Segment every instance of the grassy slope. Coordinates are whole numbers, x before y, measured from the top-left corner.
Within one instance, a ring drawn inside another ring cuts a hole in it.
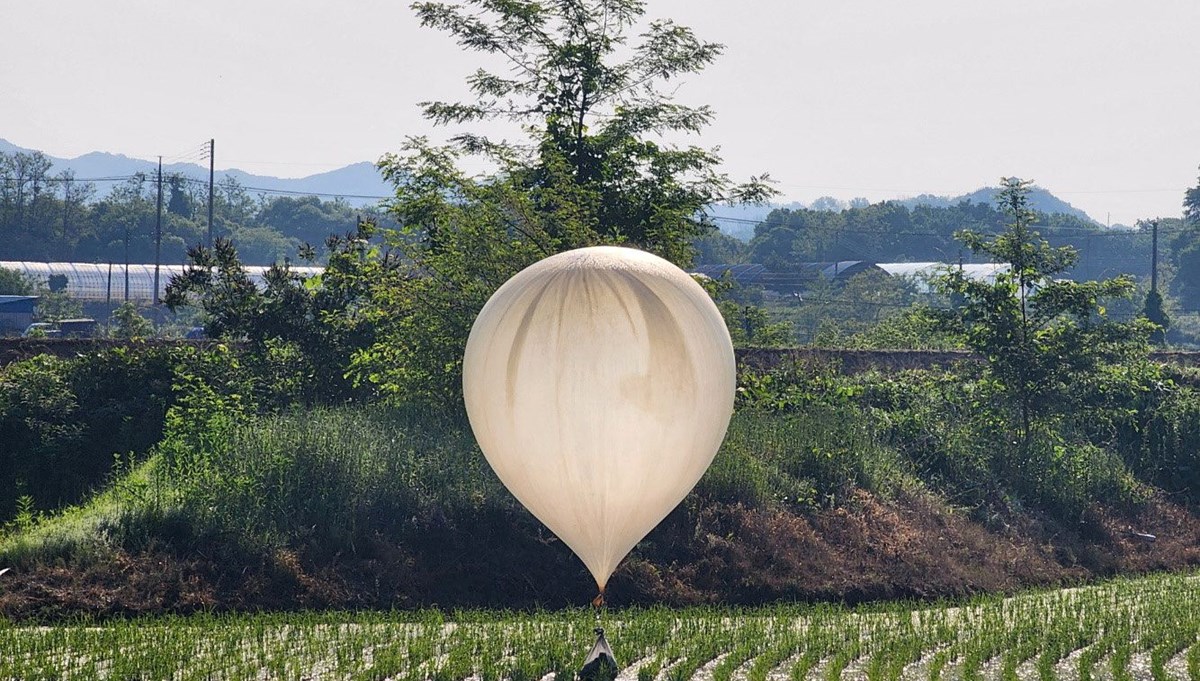
[[[121,474],[112,488],[80,507],[9,532],[0,542],[0,564],[16,568],[0,582],[0,610],[14,617],[263,608],[562,606],[590,601],[592,584],[581,564],[506,493],[480,457],[462,423],[447,416],[346,407],[237,421],[200,422],[176,432],[147,463]],[[614,603],[757,603],[803,599],[859,601],[902,597],[925,598],[1012,591],[1030,585],[1074,582],[1118,573],[1180,568],[1200,563],[1200,521],[1156,492],[1134,506],[1092,503],[1068,518],[1011,501],[961,509],[952,501],[962,494],[921,466],[853,411],[814,409],[790,415],[739,412],[717,461],[698,487],[625,561],[610,585]],[[1127,533],[1130,528],[1159,535],[1153,544],[1138,542]]]

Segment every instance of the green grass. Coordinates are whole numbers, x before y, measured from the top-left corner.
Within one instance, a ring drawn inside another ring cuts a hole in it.
[[[465,421],[455,416],[403,409],[344,407],[312,409],[277,415],[230,417],[222,412],[207,420],[203,415],[179,422],[145,462],[120,461],[108,488],[79,505],[0,529],[0,565],[25,566],[51,561],[94,562],[115,548],[132,548],[182,532],[188,537],[216,536],[261,549],[306,545],[332,554],[351,550],[375,533],[399,537],[416,517],[474,518],[483,513],[514,510],[518,503],[505,491],[479,451]],[[788,415],[744,410],[734,415],[727,440],[695,493],[704,499],[757,507],[811,507],[831,501],[827,491],[862,487],[884,495],[904,484],[918,485],[896,452],[880,444],[869,424],[830,410]]]
[[[946,677],[955,665],[961,678],[978,678],[985,667],[1000,669],[1007,679],[1014,661],[1034,660],[1053,676],[1063,659],[1076,649],[1083,678],[1101,675],[1132,679],[1128,663],[1136,653],[1160,658],[1159,668],[1175,655],[1184,655],[1191,679],[1197,679],[1200,624],[1200,574],[1125,579],[1078,589],[1032,592],[1005,599],[989,598],[935,606],[899,603],[861,608],[798,605],[751,609],[634,609],[606,613],[602,619],[621,665],[639,664],[638,680],[693,678],[702,667],[717,681],[739,678],[838,678],[849,664],[864,668],[868,679],[896,679],[924,659],[927,678]],[[549,675],[569,679],[593,640],[594,614],[586,610],[526,613],[483,611],[444,613],[440,611],[210,615],[73,623],[47,627],[0,624],[0,679],[214,679],[301,678],[515,681],[535,681]]]

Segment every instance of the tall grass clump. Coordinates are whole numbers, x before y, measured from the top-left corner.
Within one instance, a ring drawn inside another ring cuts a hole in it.
[[[697,489],[700,496],[729,503],[740,503],[753,507],[787,506],[812,507],[837,501],[847,490],[862,488],[886,497],[912,478],[909,468],[896,451],[881,442],[873,419],[851,406],[814,405],[806,410],[782,413],[763,409],[743,408],[733,415],[724,444]]]
[[[185,508],[204,530],[236,533],[275,545],[299,541],[318,546],[347,547],[374,532],[393,532],[434,516],[449,516],[490,503],[507,503],[508,498],[477,449],[462,417],[409,409],[346,406],[317,408],[281,414],[235,419],[220,417],[207,421],[201,441],[187,438],[165,442],[159,453],[163,460],[156,483],[170,489],[176,504]]]

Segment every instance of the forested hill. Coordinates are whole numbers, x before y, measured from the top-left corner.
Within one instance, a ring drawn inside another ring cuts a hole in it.
[[[776,208],[751,227],[748,244],[724,234],[713,234],[697,242],[699,264],[759,263],[776,272],[797,271],[803,263],[863,260],[873,262],[952,262],[960,258],[971,263],[973,256],[954,235],[960,230],[968,229],[986,233],[1001,232],[1009,219],[990,203],[965,201],[945,206],[917,205],[910,207],[899,201],[857,205],[835,211],[812,208]],[[1081,255],[1071,276],[1084,279],[1103,278],[1125,273],[1141,276],[1148,274],[1150,259],[1150,235],[1144,230],[1108,229],[1087,218],[1068,214],[1039,212],[1034,228],[1054,246],[1072,245]],[[1184,248],[1193,243],[1189,237],[1171,238],[1169,252]],[[1172,234],[1183,234],[1177,221],[1163,221],[1163,229]]]
[[[231,177],[252,193],[260,190],[293,194],[341,197],[349,204],[356,207],[377,203],[379,196],[389,196],[393,193],[371,161],[363,161],[333,170],[298,178],[284,178],[254,174],[236,169],[216,170],[214,179],[218,182]],[[124,155],[96,151],[69,159],[45,155],[51,163],[49,174],[56,175],[64,171],[71,171],[80,180],[99,178],[126,178],[138,173],[151,174],[157,171],[157,160],[134,159]],[[164,158],[164,174],[177,174],[188,178],[208,180],[208,166],[203,146],[198,144],[192,152],[187,153],[182,161],[172,163],[170,157]],[[0,138],[0,154],[34,153],[34,150],[20,147]],[[104,194],[121,180],[95,182],[99,194]],[[217,166],[228,165],[222,162],[220,148],[217,147]]]
[[[838,213],[844,210],[867,207],[871,202],[862,198],[843,200],[829,196],[823,196],[809,204],[797,201],[764,205],[712,206],[709,213],[724,233],[744,241],[750,241],[755,236],[755,224],[763,221],[774,212],[807,210]],[[931,194],[924,194],[911,198],[885,202],[898,204],[910,209],[919,207],[942,208],[951,208],[963,203],[980,204],[995,207],[996,187],[983,187],[972,192],[956,196],[939,196]],[[1029,194],[1030,207],[1047,215],[1066,215],[1086,225],[1100,226],[1100,222],[1056,196],[1045,188],[1032,187]]]
[[[994,197],[999,188],[993,187],[984,187],[970,193],[955,197],[943,197],[925,194],[898,202],[909,208],[918,206],[941,207],[950,207],[963,202],[986,204],[994,206]],[[1028,196],[1030,206],[1035,210],[1050,215],[1057,214],[1068,215],[1093,224],[1100,224],[1089,215],[1041,187],[1032,187]]]

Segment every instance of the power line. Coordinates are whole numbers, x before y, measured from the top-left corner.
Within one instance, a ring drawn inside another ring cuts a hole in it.
[[[38,182],[50,183],[93,182],[126,181],[140,176],[149,178],[149,174],[118,176],[112,176],[88,178],[80,178],[76,177],[66,178],[54,176],[50,176],[38,179]],[[31,183],[32,179],[26,179],[7,177],[2,177],[0,181],[11,183]]]
[[[247,191],[257,192],[267,194],[310,196],[337,198],[378,199],[378,200],[394,198],[392,195],[371,195],[319,192],[266,188],[241,185],[241,188]],[[186,178],[185,176],[184,181],[199,184],[208,185],[207,181],[194,178]]]

